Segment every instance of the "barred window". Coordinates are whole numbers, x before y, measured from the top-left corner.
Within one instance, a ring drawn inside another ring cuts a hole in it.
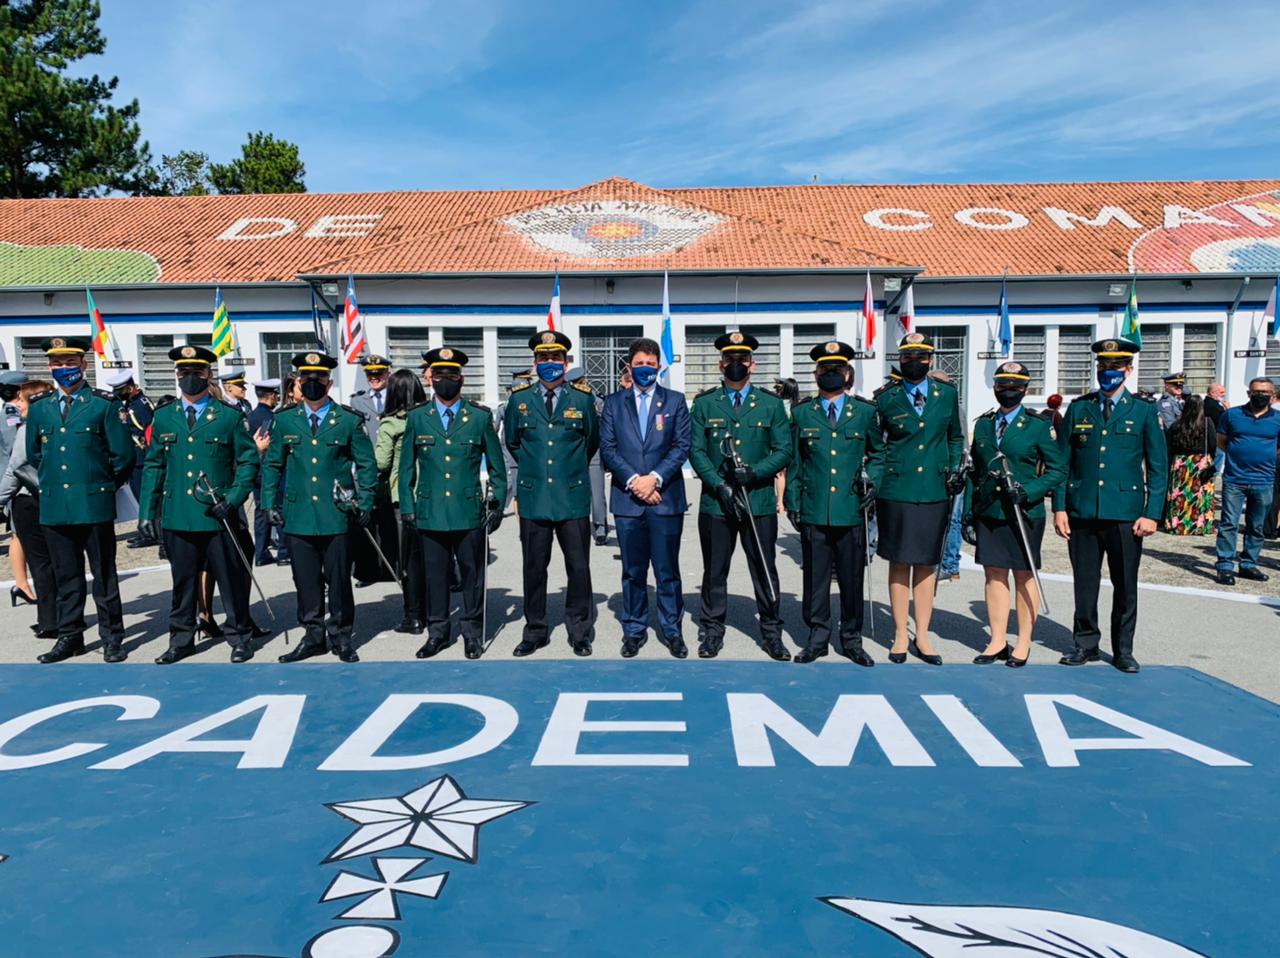
[[[1013,346],[1011,352],[1012,358],[1026,366],[1030,377],[1028,391],[1033,394],[1043,394],[1045,384],[1046,338],[1046,326],[1028,326],[1014,325],[1013,330]]]
[[[1182,369],[1187,375],[1186,389],[1188,393],[1204,394],[1215,379],[1217,369],[1219,325],[1210,323],[1203,324],[1189,324],[1184,327],[1184,343],[1182,363]]]
[[[698,393],[719,383],[721,378],[718,366],[719,354],[714,345],[715,340],[726,331],[724,326],[690,326],[685,329],[685,347],[683,353],[683,360],[685,368],[685,388],[687,396],[691,399]]]
[[[1140,352],[1137,388],[1159,394],[1163,393],[1163,376],[1170,372],[1171,356],[1171,328],[1168,324],[1150,326],[1143,324],[1141,328],[1142,347]]]
[[[284,378],[293,371],[292,358],[297,353],[316,348],[313,332],[291,332],[289,333],[266,333],[262,334],[263,378]],[[188,336],[188,343],[197,343],[197,336]]]
[[[499,395],[504,395],[511,383],[513,372],[532,368],[532,355],[527,342],[538,330],[533,326],[521,326],[519,327],[500,327],[497,332],[498,370]]]
[[[960,405],[963,410],[966,400],[966,384],[965,379],[967,327],[929,327],[921,326],[916,329],[931,338],[935,348],[932,368],[946,373],[958,392]]]
[[[792,367],[794,376],[799,384],[801,396],[815,392],[815,387],[810,373],[815,362],[810,358],[810,352],[814,347],[835,339],[835,324],[796,324],[793,329]]]
[[[1095,388],[1094,359],[1090,348],[1094,339],[1094,326],[1061,326],[1058,331],[1058,379],[1056,391],[1063,396],[1075,396],[1084,394]]]
[[[756,338],[759,344],[753,355],[756,365],[752,378],[754,385],[763,389],[772,390],[774,382],[780,375],[781,335],[780,326],[751,326],[743,330]]]
[[[138,337],[138,350],[141,369],[139,381],[145,393],[154,401],[165,395],[176,395],[175,368],[167,353],[174,348],[174,337],[170,335],[159,335],[147,334]]]
[[[461,349],[467,356],[469,362],[463,370],[465,381],[462,393],[463,397],[476,402],[483,401],[485,389],[483,341],[484,333],[482,328],[446,328],[442,332],[444,345]],[[421,365],[421,354],[415,356],[412,364],[393,362],[393,366],[419,370]]]
[[[404,327],[390,327],[387,331],[387,357],[390,361],[393,370],[403,368],[418,370],[421,364],[421,353],[429,348],[429,333],[427,325]],[[466,347],[458,344],[462,348],[470,354]]]

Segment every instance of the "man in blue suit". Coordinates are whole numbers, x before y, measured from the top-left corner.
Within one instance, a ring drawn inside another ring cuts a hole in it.
[[[688,507],[681,470],[691,447],[691,421],[684,396],[657,384],[661,348],[653,339],[634,340],[627,353],[632,387],[615,392],[606,399],[600,421],[600,452],[603,464],[611,474],[611,501],[623,564],[622,600],[623,658],[633,658],[645,642],[648,627],[647,576],[652,564],[656,582],[660,640],[673,657],[683,659],[689,653],[681,635],[683,600],[678,562],[684,515]]]

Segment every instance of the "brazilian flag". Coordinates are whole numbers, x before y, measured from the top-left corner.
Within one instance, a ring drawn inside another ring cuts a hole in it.
[[[234,350],[234,339],[228,312],[218,286],[215,291],[215,306],[213,316],[212,339],[212,351],[219,357],[231,354]]]
[[[1142,343],[1137,292],[1136,291],[1136,276],[1132,281],[1120,335],[1140,347]]]

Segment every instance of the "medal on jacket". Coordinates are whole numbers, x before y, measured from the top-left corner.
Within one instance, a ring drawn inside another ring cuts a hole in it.
[[[664,414],[658,414],[655,418],[655,425],[654,427],[656,431],[662,431],[664,428]]]

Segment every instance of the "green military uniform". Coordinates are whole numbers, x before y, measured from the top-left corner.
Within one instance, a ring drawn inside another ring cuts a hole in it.
[[[292,663],[331,650],[344,662],[359,661],[352,643],[354,617],[349,530],[353,522],[367,532],[375,497],[377,474],[374,452],[361,414],[328,398],[335,358],[314,352],[295,355],[292,362],[299,373],[305,402],[275,412],[270,446],[263,462],[261,504],[289,536],[292,575],[298,594],[298,618],[306,633],[302,642],[279,659]],[[353,496],[349,512],[338,506],[337,489]],[[279,498],[280,475],[284,476],[283,504]],[[307,403],[320,403],[315,410]]]
[[[923,384],[929,393],[921,416],[908,395],[908,384],[904,382],[879,394],[874,401],[885,442],[881,453],[876,456],[868,470],[877,486],[878,498],[890,501],[910,503],[938,502],[948,498],[945,486],[947,477],[957,470],[964,452],[965,431],[959,407],[958,393],[952,384],[929,378]]]
[[[778,601],[778,579],[774,557],[777,533],[777,501],[773,478],[787,467],[791,457],[791,434],[785,403],[776,394],[749,385],[750,365],[758,341],[748,333],[736,331],[719,336],[714,345],[721,353],[725,383],[697,395],[692,405],[690,464],[702,482],[698,524],[704,564],[699,625],[699,657],[713,658],[722,648],[727,608],[727,578],[738,538],[742,537],[755,594],[764,650],[775,660],[790,660],[790,654],[782,644],[782,625]],[[755,525],[743,509],[743,496]]]
[[[862,597],[866,560],[866,537],[862,480],[867,459],[879,453],[883,440],[873,403],[844,391],[852,387],[854,346],[837,341],[816,345],[809,355],[816,362],[815,376],[821,395],[800,401],[791,409],[792,460],[787,472],[784,498],[787,514],[802,536],[802,606],[809,637],[795,661],[805,663],[826,655],[832,638],[830,584],[834,571],[839,587],[841,614],[836,652],[865,667],[875,664],[862,648],[863,604]]]
[[[423,353],[423,364],[432,370],[436,396],[409,411],[402,442],[399,477],[401,515],[417,530],[425,576],[425,610],[428,639],[418,653],[421,658],[431,657],[454,643],[450,621],[449,574],[456,560],[459,567],[462,605],[461,627],[467,658],[478,658],[483,650],[483,615],[487,567],[486,530],[493,531],[501,521],[507,486],[505,461],[491,412],[486,406],[460,398],[463,368],[469,361],[464,351],[446,346]],[[481,465],[486,462],[491,485],[487,497],[481,483]]]
[[[190,655],[195,644],[201,572],[209,571],[217,583],[226,614],[225,632],[235,662],[244,662],[253,656],[246,569],[224,520],[233,532],[240,524],[239,510],[253,492],[259,464],[258,451],[246,427],[244,415],[237,408],[213,398],[206,390],[217,355],[203,347],[188,345],[171,350],[184,399],[169,400],[156,408],[152,424],[152,439],[144,462],[139,527],[152,535],[152,526],[159,523],[172,574],[169,649],[156,660],[158,664],[171,664]]]
[[[1044,497],[1062,485],[1066,475],[1066,457],[1057,439],[1052,422],[1023,408],[1005,430],[998,445],[996,435],[1000,410],[991,410],[979,417],[975,424],[971,452],[973,470],[971,509],[972,515],[1002,522],[1013,522],[1010,500],[1002,491],[1002,483],[996,478],[1000,471],[996,455],[1002,453],[1009,465],[1013,480],[1025,490],[1028,502],[1023,514],[1032,519],[1045,518]]]
[[[1143,540],[1134,533],[1135,520],[1143,518],[1157,523],[1162,515],[1168,482],[1167,450],[1155,402],[1130,395],[1123,384],[1140,346],[1122,338],[1096,341],[1091,348],[1098,360],[1099,377],[1112,376],[1115,381],[1109,395],[1100,390],[1078,397],[1068,408],[1057,440],[1067,459],[1067,480],[1053,493],[1054,512],[1065,512],[1070,525],[1069,551],[1076,599],[1073,627],[1074,651],[1063,657],[1063,664],[1075,665],[1098,658],[1101,633],[1096,612],[1102,561],[1106,558],[1114,587],[1111,620],[1113,663],[1124,672],[1139,671],[1132,654],[1137,612],[1137,583]]]
[[[517,497],[524,565],[525,630],[513,654],[522,658],[549,643],[546,616],[546,571],[550,561],[552,538],[560,542],[569,579],[564,614],[569,641],[577,655],[591,655],[593,636],[593,612],[589,556],[591,540],[590,512],[592,496],[589,465],[599,446],[599,425],[592,388],[584,382],[568,383],[565,378],[570,340],[563,332],[545,329],[528,340],[539,373],[536,383],[513,389],[504,418],[504,442],[516,461],[518,480]],[[548,410],[548,389],[553,396]]]
[[[135,465],[135,449],[130,436],[123,405],[110,394],[91,389],[80,379],[30,405],[25,432],[27,460],[39,476],[40,516],[57,582],[58,643],[38,659],[43,663],[56,662],[84,652],[84,608],[86,599],[85,560],[87,554],[93,577],[92,585],[105,659],[113,663],[126,659],[121,647],[124,631],[116,568],[116,541],[114,531],[117,489],[127,483]],[[85,338],[53,337],[42,341],[55,380],[73,378],[90,345]]]

